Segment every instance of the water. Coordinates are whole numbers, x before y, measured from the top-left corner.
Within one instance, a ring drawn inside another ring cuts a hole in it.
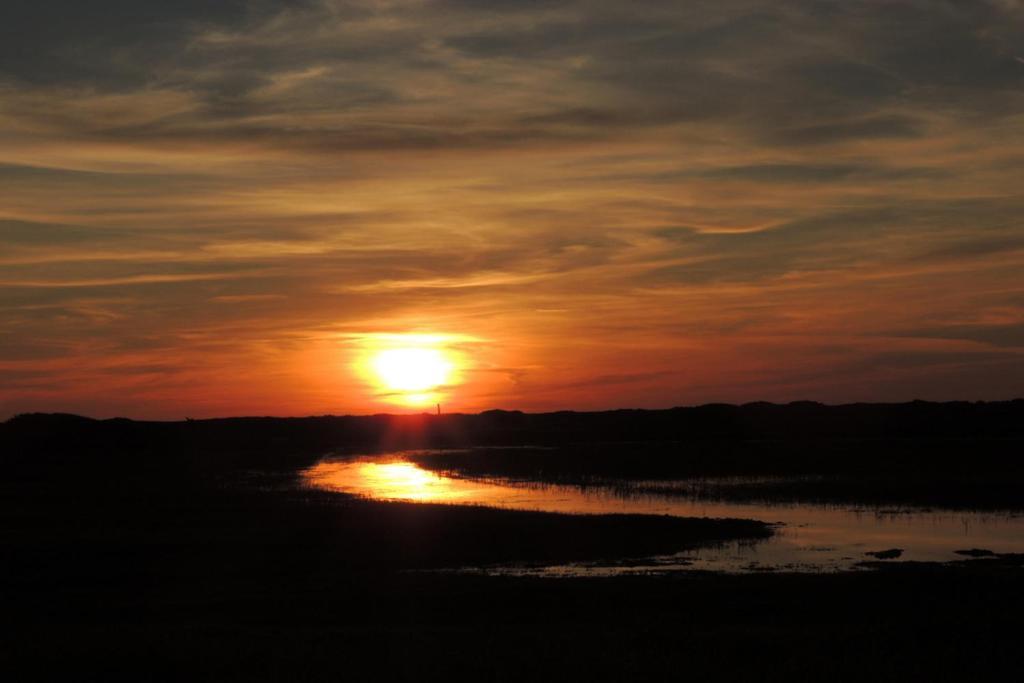
[[[473,505],[574,514],[630,513],[697,517],[755,519],[774,524],[775,536],[765,541],[728,543],[720,547],[704,548],[651,558],[628,566],[601,564],[576,564],[528,568],[489,568],[487,572],[554,575],[602,575],[699,569],[735,572],[784,570],[820,572],[848,570],[873,557],[865,553],[898,548],[903,551],[897,560],[940,561],[966,559],[954,551],[977,548],[1003,553],[1024,553],[1024,514],[975,512],[911,508],[887,509],[832,505],[751,503],[705,500],[687,494],[687,482],[668,482],[685,495],[631,494],[627,488],[610,486],[581,487],[517,482],[500,479],[482,480],[447,476],[429,471],[407,460],[402,452],[382,455],[323,460],[303,473],[307,485],[377,500]]]

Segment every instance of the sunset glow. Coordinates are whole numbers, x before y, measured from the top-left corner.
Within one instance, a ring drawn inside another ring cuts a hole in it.
[[[436,388],[446,383],[453,366],[438,349],[428,348],[400,348],[380,351],[373,358],[373,368],[385,388],[396,391],[415,394]]]
[[[447,400],[464,380],[463,372],[469,366],[469,360],[464,352],[454,348],[455,343],[469,338],[451,335],[410,333],[366,335],[357,341],[361,348],[355,364],[355,374],[369,386],[376,400],[411,407],[429,406]]]
[[[1024,4],[1007,0],[968,2],[599,2],[595,3],[257,2],[147,4],[137,14],[89,3],[14,3],[26,28],[60,20],[68,31],[13,30],[0,74],[0,416],[41,410],[165,419],[240,414],[361,414],[447,402],[453,410],[659,407],[716,402],[819,400],[827,402],[1012,398],[1024,387],[1024,193],[1020,182],[1024,141]],[[488,340],[464,344],[455,334]]]

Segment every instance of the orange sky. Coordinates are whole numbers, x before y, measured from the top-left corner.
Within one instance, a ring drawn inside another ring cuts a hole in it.
[[[444,388],[445,410],[659,407],[717,401],[1000,399],[1024,394],[1024,6],[1014,0],[871,2],[800,1],[485,3],[471,0],[370,2],[146,3],[128,17],[113,0],[6,9],[3,24],[20,28],[0,49],[0,416],[36,410],[153,418],[250,414],[290,415],[405,410],[356,368],[369,340],[404,333],[440,335],[460,361],[458,385]]]

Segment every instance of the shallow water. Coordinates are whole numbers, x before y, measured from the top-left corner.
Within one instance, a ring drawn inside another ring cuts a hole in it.
[[[858,562],[876,559],[865,553],[897,548],[904,550],[897,560],[940,561],[963,559],[956,550],[980,548],[1000,553],[1024,553],[1024,515],[1014,513],[968,512],[905,507],[900,509],[800,504],[737,503],[674,495],[634,494],[621,487],[601,486],[582,487],[515,482],[501,479],[482,480],[451,477],[429,471],[405,459],[403,452],[381,455],[323,460],[303,473],[307,485],[378,500],[444,503],[580,514],[662,514],[685,517],[754,519],[776,524],[774,537],[765,541],[732,543],[633,562],[626,566],[599,564],[578,564],[532,568],[490,568],[488,572],[557,575],[597,575],[701,569],[735,572],[778,570],[823,572],[854,568]],[[687,482],[676,482],[681,492],[687,491]]]

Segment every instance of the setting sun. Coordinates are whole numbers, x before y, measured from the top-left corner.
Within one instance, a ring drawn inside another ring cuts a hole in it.
[[[469,337],[456,335],[405,333],[359,335],[357,343],[363,348],[356,361],[356,371],[373,391],[379,400],[410,406],[425,406],[447,400],[453,389],[463,382],[462,374],[469,364],[465,350],[454,346],[476,340]]]
[[[453,369],[453,364],[444,355],[441,350],[434,348],[398,348],[380,351],[373,357],[372,366],[382,385],[386,388],[394,391],[420,393],[446,384]]]

